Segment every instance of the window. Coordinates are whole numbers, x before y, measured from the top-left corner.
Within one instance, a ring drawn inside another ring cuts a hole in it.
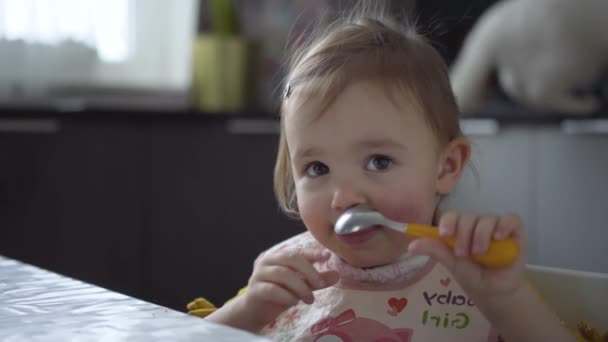
[[[35,43],[55,45],[67,40],[83,44],[97,51],[102,62],[124,62],[128,57],[128,50],[132,44],[133,20],[132,16],[134,8],[132,0],[91,0],[87,1],[73,0],[0,0],[0,38],[7,40],[23,40],[27,43]]]
[[[0,0],[0,98],[6,99],[44,97],[61,89],[78,87],[92,89],[97,88],[112,88],[186,90],[190,83],[191,43],[195,34],[198,2],[193,0]]]

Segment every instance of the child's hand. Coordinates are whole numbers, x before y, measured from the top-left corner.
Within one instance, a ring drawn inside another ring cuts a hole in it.
[[[536,293],[524,283],[523,276],[526,254],[522,220],[516,215],[509,215],[500,217],[489,215],[460,214],[451,212],[442,216],[439,223],[440,235],[447,237],[456,237],[454,252],[438,239],[420,239],[412,242],[407,248],[411,253],[429,255],[443,264],[452,274],[478,307],[507,341],[575,341],[573,337],[561,324],[559,319],[542,302]],[[520,253],[518,259],[510,266],[503,268],[492,268],[477,264],[470,259],[470,255],[486,253],[491,239],[503,239],[511,236],[518,244]]]
[[[311,305],[314,301],[313,291],[328,287],[336,283],[339,277],[336,271],[320,272],[313,267],[312,263],[326,258],[330,255],[307,251],[287,252],[279,250],[265,254],[256,260],[253,273],[249,280],[247,291],[243,296],[242,300],[245,307],[260,329],[273,320],[286,310],[301,301]]]
[[[462,287],[477,302],[504,298],[508,301],[508,297],[522,287],[525,261],[525,248],[523,226],[521,219],[516,215],[497,216],[489,215],[462,214],[451,212],[443,215],[439,222],[440,235],[444,237],[456,237],[456,243],[453,251],[441,241],[434,239],[421,239],[410,243],[408,250],[412,253],[429,255],[436,259],[449,269]],[[492,239],[503,239],[511,236],[519,245],[520,254],[517,260],[511,265],[505,268],[492,268],[477,264],[468,256],[485,254]]]

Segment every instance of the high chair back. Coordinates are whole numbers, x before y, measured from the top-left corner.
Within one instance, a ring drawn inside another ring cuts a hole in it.
[[[608,331],[608,274],[581,271],[532,265],[527,265],[526,276],[529,282],[539,293],[544,300],[555,310],[559,317],[567,323],[569,327],[576,328],[580,321],[585,321],[595,328],[601,331]]]

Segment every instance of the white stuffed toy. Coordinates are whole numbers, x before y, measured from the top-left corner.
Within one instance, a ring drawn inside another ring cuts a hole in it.
[[[460,109],[466,115],[478,114],[484,107],[492,90],[489,84],[495,74],[499,88],[512,100],[536,111],[564,114],[591,114],[596,112],[602,104],[597,87],[603,74],[608,70],[608,0],[503,0],[490,7],[480,18],[467,37],[459,54],[453,64],[450,73],[452,84]]]

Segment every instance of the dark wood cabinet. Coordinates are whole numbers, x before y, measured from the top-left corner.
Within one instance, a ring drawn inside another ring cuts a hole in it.
[[[197,296],[204,296],[218,304],[234,295],[240,287],[246,285],[255,257],[272,244],[303,231],[301,224],[286,218],[278,209],[272,190],[272,174],[278,136],[274,134],[238,135],[227,132],[225,119],[168,118],[161,119],[113,119],[107,120],[61,119],[56,133],[0,133],[0,254],[156,303],[184,311],[186,302]]]

